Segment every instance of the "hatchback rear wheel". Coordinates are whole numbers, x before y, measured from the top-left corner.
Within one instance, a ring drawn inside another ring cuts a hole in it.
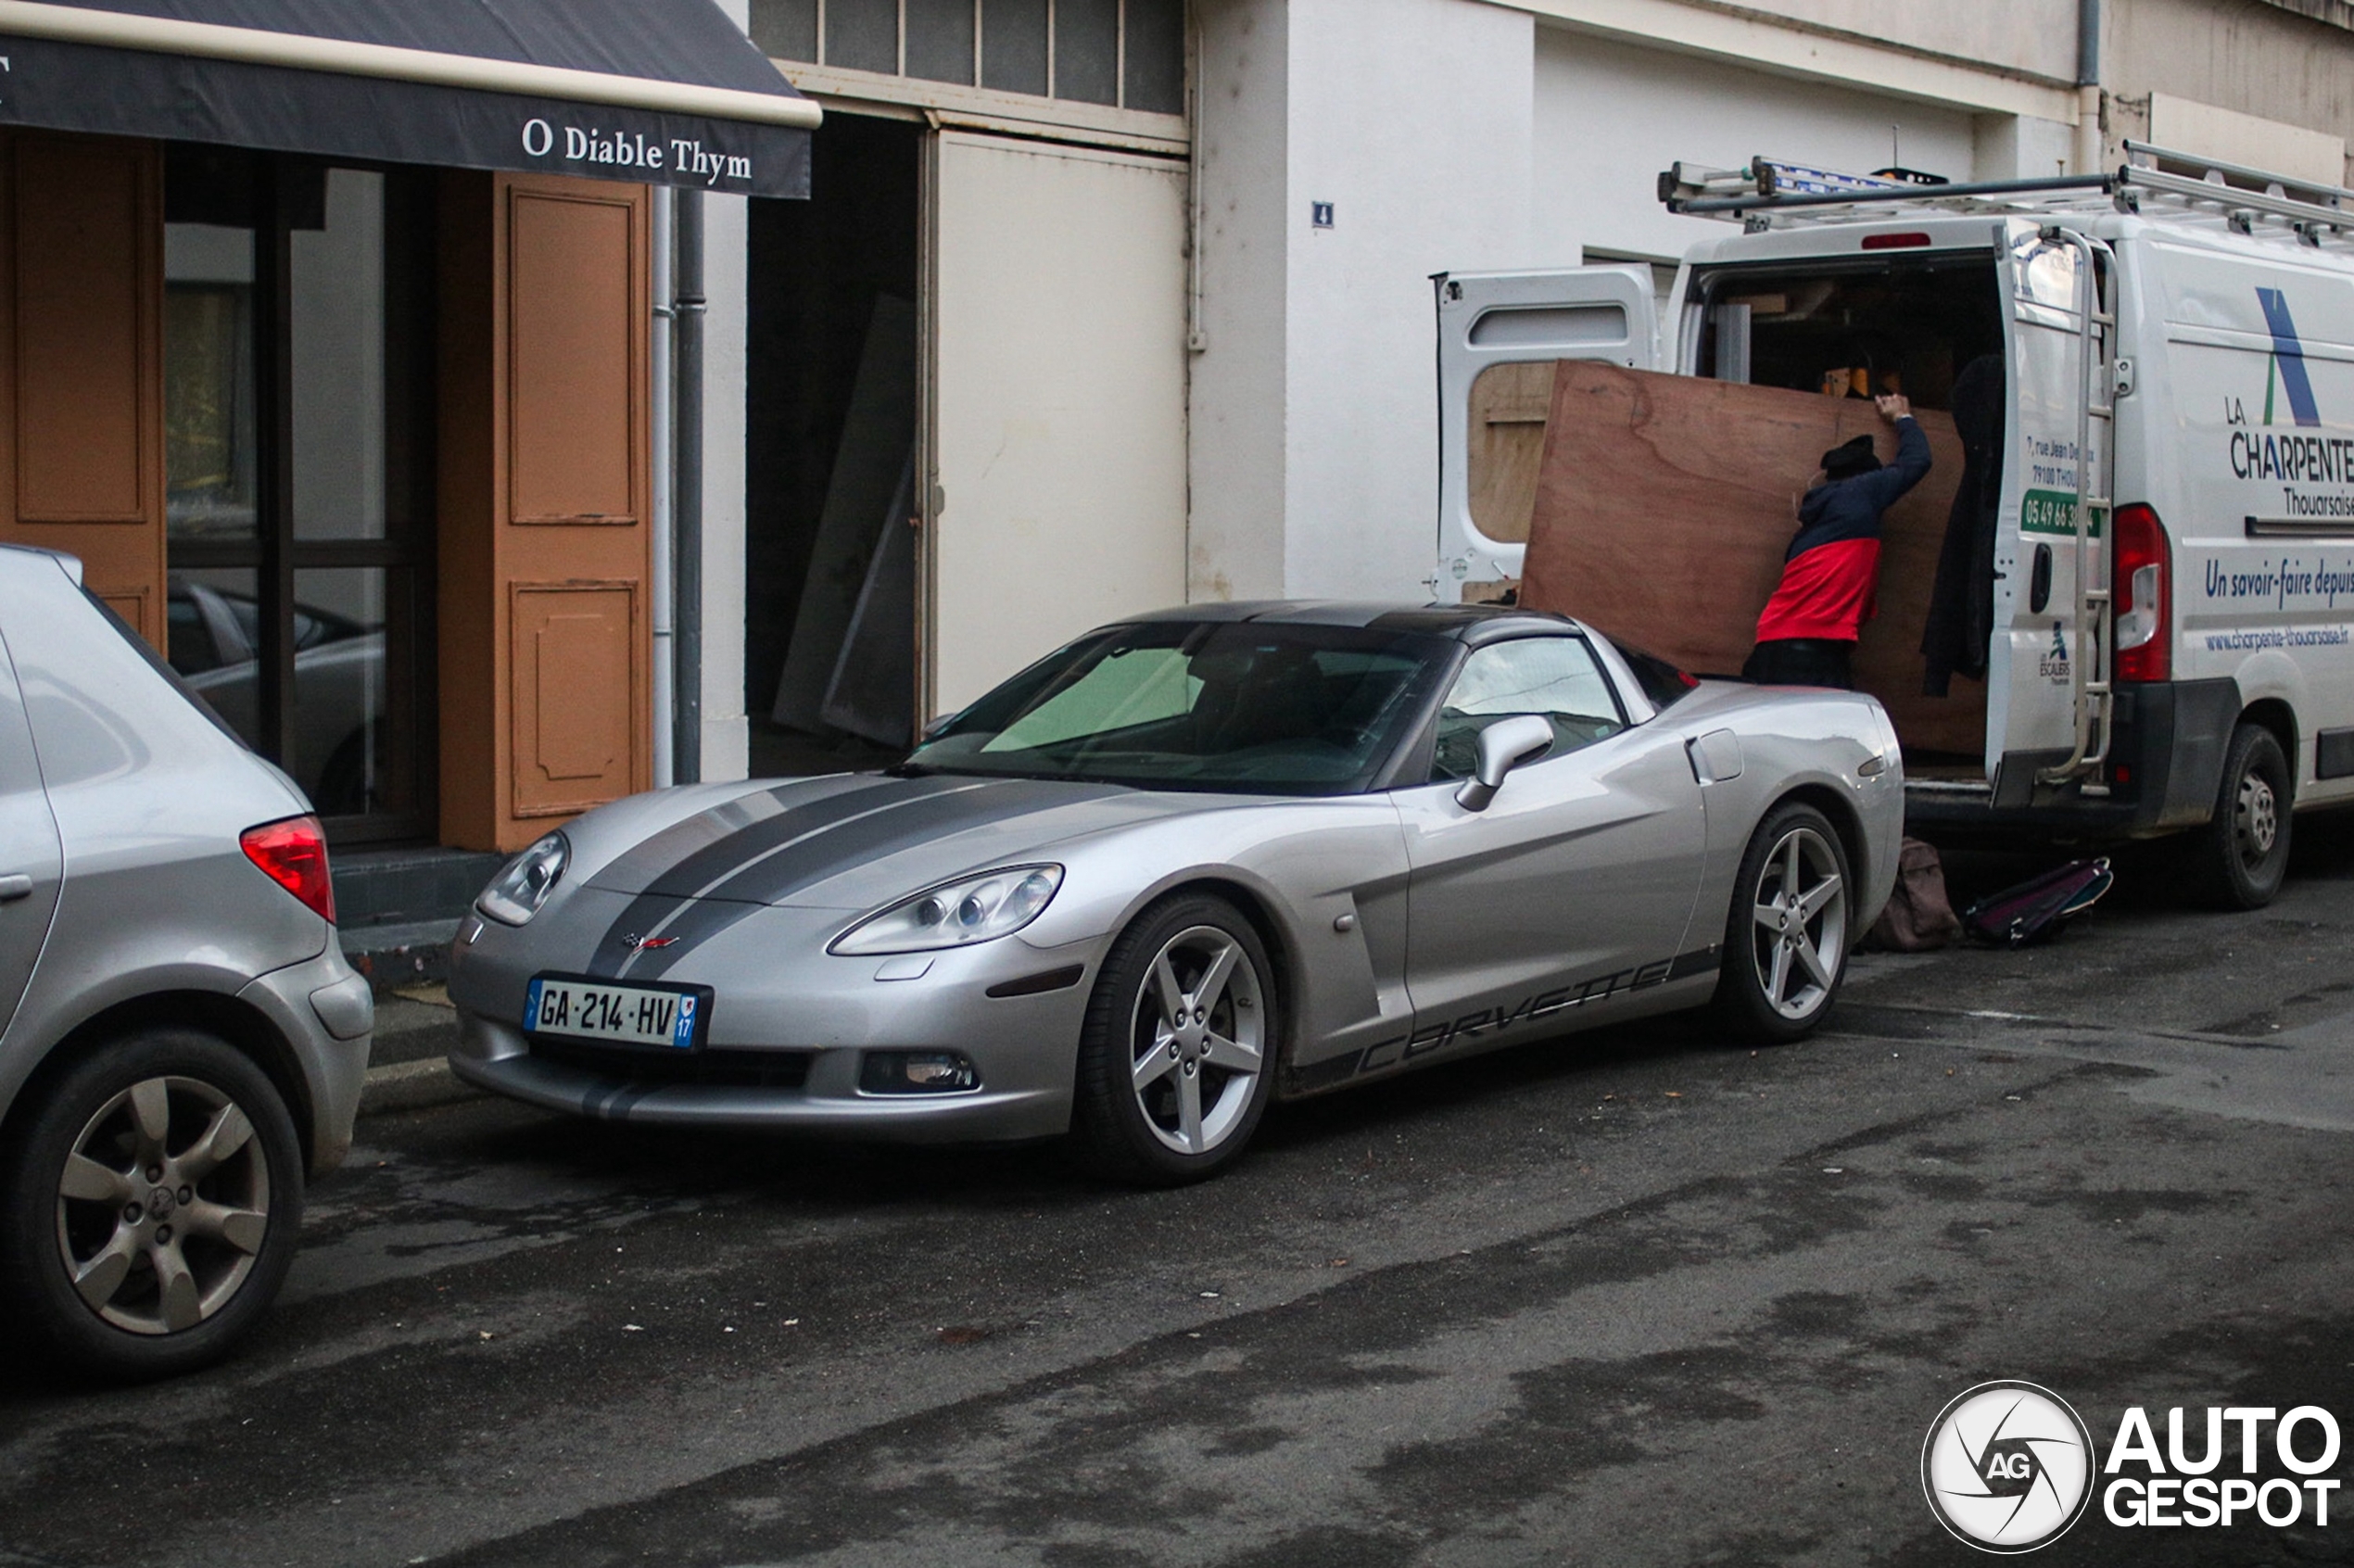
[[[23,1328],[80,1371],[122,1379],[169,1375],[209,1363],[227,1352],[269,1305],[291,1263],[303,1200],[300,1150],[283,1098],[255,1063],[220,1040],[185,1030],[156,1029],[116,1041],[69,1069],[34,1104],[21,1141],[0,1167],[0,1298]]]

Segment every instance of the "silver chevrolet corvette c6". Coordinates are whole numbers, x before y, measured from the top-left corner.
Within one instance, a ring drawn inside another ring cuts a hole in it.
[[[1026,670],[939,727],[905,765],[882,773],[674,788],[598,809],[524,851],[487,889],[453,949],[449,987],[465,1026],[450,1065],[467,1081],[548,1108],[630,1122],[770,1128],[917,1140],[1018,1140],[1062,1134],[1107,1174],[1165,1183],[1207,1177],[1240,1155],[1268,1105],[1586,1026],[1711,1003],[1740,1039],[1785,1042],[1811,1031],[1835,1001],[1850,946],[1889,896],[1900,845],[1903,773],[1893,729],[1869,696],[1692,679],[1563,618],[1506,609],[1265,603],[1190,607],[1098,629]]]

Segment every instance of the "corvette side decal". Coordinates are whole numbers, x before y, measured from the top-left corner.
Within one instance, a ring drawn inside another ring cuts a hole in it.
[[[1450,1019],[1435,1022],[1299,1070],[1295,1081],[1301,1089],[1320,1088],[1411,1062],[1449,1047],[1519,1029],[1540,1019],[1618,995],[1717,971],[1720,950],[1714,946],[1531,994],[1512,1005],[1480,1008]]]

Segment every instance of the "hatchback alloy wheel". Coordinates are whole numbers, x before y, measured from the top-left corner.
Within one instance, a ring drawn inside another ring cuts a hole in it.
[[[229,1302],[249,1275],[269,1229],[270,1172],[249,1119],[231,1098],[211,1084],[185,1077],[153,1077],[133,1084],[106,1104],[85,1125],[59,1178],[57,1201],[57,1246],[78,1296],[108,1323],[133,1334],[160,1334],[192,1330]]]

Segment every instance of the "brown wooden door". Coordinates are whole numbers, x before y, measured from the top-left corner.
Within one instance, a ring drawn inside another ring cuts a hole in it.
[[[649,322],[651,317],[650,202],[643,187],[538,176],[462,173],[444,179],[439,597],[443,837],[464,846],[514,850],[574,814],[652,785]]]
[[[153,142],[18,133],[0,134],[0,539],[65,551],[82,560],[85,584],[160,650],[165,646],[165,538],[161,368],[162,227],[160,150]]]

